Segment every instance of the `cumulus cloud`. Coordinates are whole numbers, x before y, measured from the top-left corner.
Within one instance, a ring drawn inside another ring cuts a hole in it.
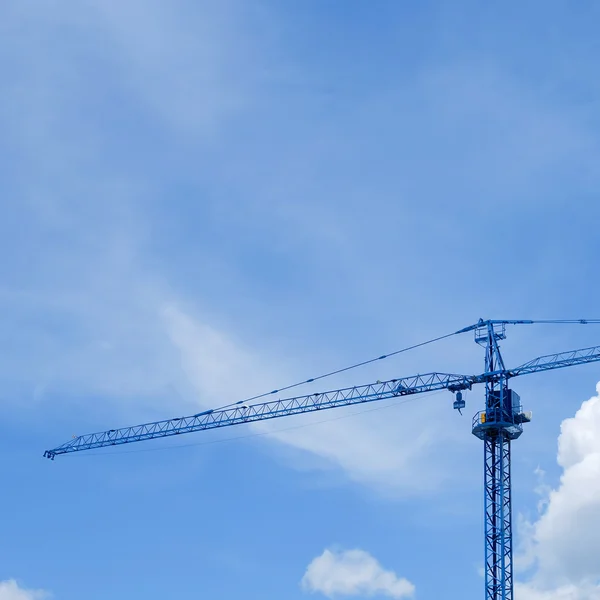
[[[563,469],[558,487],[547,492],[545,501],[540,504],[541,513],[535,523],[525,523],[525,538],[523,546],[525,550],[524,567],[535,565],[535,571],[529,583],[520,585],[521,597],[525,600],[600,600],[600,499],[600,382],[596,387],[597,394],[583,403],[575,416],[562,422],[558,444],[557,462]]]
[[[35,590],[22,588],[16,581],[11,579],[12,580],[0,581],[0,600],[42,600],[48,598],[49,594],[42,590]]]
[[[301,586],[305,591],[321,593],[330,598],[337,596],[382,595],[397,599],[411,597],[415,590],[414,585],[406,579],[398,577],[393,571],[385,570],[374,557],[360,549],[337,551],[326,549],[322,554],[314,559],[309,565],[301,582]]]
[[[553,589],[539,589],[535,584],[529,583],[525,584],[517,583],[515,587],[515,597],[521,600],[600,600],[600,588],[591,584],[584,584],[580,585],[570,584]]]

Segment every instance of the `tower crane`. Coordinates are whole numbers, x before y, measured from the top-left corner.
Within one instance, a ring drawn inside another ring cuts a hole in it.
[[[600,345],[539,357],[514,368],[506,369],[499,341],[506,339],[506,325],[545,323],[600,323],[600,319],[586,320],[481,320],[477,323],[419,346],[450,336],[473,331],[475,342],[485,349],[485,371],[477,376],[434,372],[312,394],[254,403],[248,402],[283,391],[277,390],[216,409],[207,410],[193,415],[79,436],[43,454],[52,460],[59,455],[253,422],[287,416],[447,389],[454,394],[453,407],[461,412],[466,404],[462,393],[477,384],[485,384],[485,408],[474,415],[471,432],[484,443],[485,600],[513,600],[513,542],[511,488],[511,443],[523,433],[523,425],[531,421],[532,414],[523,410],[519,395],[509,387],[510,380],[519,376],[600,361]],[[383,355],[369,363],[391,355]],[[322,376],[302,383],[314,382]]]

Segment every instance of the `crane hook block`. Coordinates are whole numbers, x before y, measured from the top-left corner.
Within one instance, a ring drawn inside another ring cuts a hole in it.
[[[457,393],[456,391],[456,398],[453,404],[454,409],[461,411],[461,409],[465,408],[466,404],[465,400],[463,399],[463,395],[462,391],[458,391]]]

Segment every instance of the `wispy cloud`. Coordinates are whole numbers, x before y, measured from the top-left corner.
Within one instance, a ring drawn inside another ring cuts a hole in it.
[[[479,253],[465,261],[469,248],[457,232],[460,219],[440,191],[456,186],[456,193],[494,181],[519,186],[530,168],[546,170],[591,148],[582,122],[565,115],[500,71],[472,64],[430,66],[397,86],[345,96],[328,116],[300,109],[292,92],[253,111],[257,81],[270,71],[263,45],[273,29],[249,29],[239,2],[184,4],[181,11],[138,1],[122,6],[93,1],[77,11],[40,11],[32,1],[11,8],[28,35],[10,37],[18,67],[8,72],[7,129],[28,175],[14,182],[14,220],[28,225],[24,235],[8,229],[4,242],[13,262],[0,289],[0,307],[15,316],[0,340],[12,351],[0,368],[7,381],[26,386],[28,395],[40,399],[52,393],[102,397],[120,411],[134,400],[138,418],[146,407],[168,413],[180,407],[219,405],[290,380],[309,362],[306,339],[299,354],[284,356],[295,344],[252,344],[244,331],[261,332],[276,314],[291,338],[309,330],[315,346],[334,336],[341,347],[349,338],[349,322],[356,346],[374,333],[392,340],[403,327],[411,332],[425,330],[460,303],[439,303],[439,283],[458,267],[477,273]],[[356,481],[387,489],[427,491],[457,477],[447,454],[438,450],[450,441],[459,453],[468,434],[447,427],[436,404],[423,401],[414,406],[287,432],[270,423],[257,428],[290,447],[322,458]],[[255,114],[263,120],[238,139],[228,127],[242,113],[251,124]],[[181,218],[172,207],[180,185],[191,187],[194,199],[180,202]],[[401,313],[418,320],[402,327],[382,315]],[[312,78],[305,74],[303,93],[319,102]],[[479,216],[480,200],[469,196],[468,208]],[[456,146],[463,130],[473,131],[469,142]],[[283,61],[279,74],[295,70]],[[267,24],[259,10],[251,18]],[[319,363],[316,348],[309,371]],[[54,43],[43,43],[38,28]],[[543,133],[553,143],[539,143]]]
[[[126,86],[135,96],[138,107],[146,106],[149,112],[162,118],[167,129],[174,128],[178,135],[195,139],[199,136],[213,137],[223,120],[247,106],[252,78],[256,73],[257,49],[257,37],[248,37],[249,25],[245,21],[257,16],[257,11],[245,10],[242,3],[232,1],[183,4],[176,11],[157,1],[146,2],[136,0],[124,6],[95,1],[90,3],[90,16],[97,17],[99,27],[106,36],[106,56],[120,70]]]
[[[59,389],[66,394],[96,394],[120,397],[163,395],[180,375],[168,360],[173,357],[161,315],[162,306],[174,296],[165,274],[148,251],[156,224],[150,213],[170,214],[155,207],[159,184],[148,161],[160,154],[161,173],[166,160],[163,153],[136,145],[150,129],[155,136],[193,137],[196,150],[250,97],[248,81],[232,73],[255,73],[238,62],[252,59],[252,50],[243,50],[248,30],[232,3],[203,3],[186,14],[141,2],[118,8],[97,1],[74,7],[41,7],[26,1],[3,9],[4,42],[10,48],[11,62],[5,70],[2,117],[4,136],[0,151],[17,161],[3,193],[9,210],[0,225],[6,261],[0,292],[0,308],[11,316],[11,324],[0,332],[0,340],[12,350],[1,368],[8,381],[39,398]],[[184,55],[190,59],[186,65],[176,64]],[[200,264],[212,263],[206,255]]]
[[[437,404],[421,398],[419,403],[402,405],[401,409],[389,407],[389,403],[370,405],[371,412],[363,412],[360,418],[348,418],[357,408],[336,409],[335,415],[329,412],[295,417],[294,424],[301,427],[288,429],[291,424],[278,421],[263,422],[251,426],[254,431],[270,434],[268,438],[324,459],[323,465],[341,469],[350,479],[375,488],[384,493],[407,494],[430,492],[449,482],[450,474],[456,481],[457,473],[447,469],[446,459],[439,456],[440,446],[451,441],[456,443],[456,453],[460,452],[462,446],[456,433],[448,430]],[[169,306],[164,313],[172,341],[180,353],[183,371],[196,390],[200,406],[208,408],[248,397],[248,390],[270,391],[274,381],[288,381],[278,359],[253,352],[240,341],[235,341],[225,332],[193,319],[176,306]],[[281,396],[312,393],[314,389],[302,387]],[[433,461],[430,456],[436,453],[438,457]]]

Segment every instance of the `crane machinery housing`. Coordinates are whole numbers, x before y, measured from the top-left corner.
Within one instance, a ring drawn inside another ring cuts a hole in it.
[[[45,451],[44,456],[53,460],[58,455],[223,427],[327,409],[447,389],[454,394],[454,408],[461,412],[466,404],[462,393],[477,384],[485,384],[485,408],[474,415],[471,432],[484,442],[484,525],[485,547],[485,600],[513,600],[513,545],[511,483],[511,443],[523,433],[523,425],[531,421],[532,413],[523,411],[519,395],[509,387],[510,380],[518,376],[600,361],[600,346],[592,347],[538,357],[514,368],[507,369],[500,351],[500,341],[506,338],[506,325],[545,323],[599,324],[600,319],[558,320],[481,320],[477,323],[441,337],[328,374],[216,409],[208,410],[193,415],[79,436],[51,450]],[[365,364],[386,358],[392,355],[448,337],[474,331],[475,342],[485,348],[485,371],[478,375],[468,375],[433,372],[336,390],[256,403],[252,401]]]

